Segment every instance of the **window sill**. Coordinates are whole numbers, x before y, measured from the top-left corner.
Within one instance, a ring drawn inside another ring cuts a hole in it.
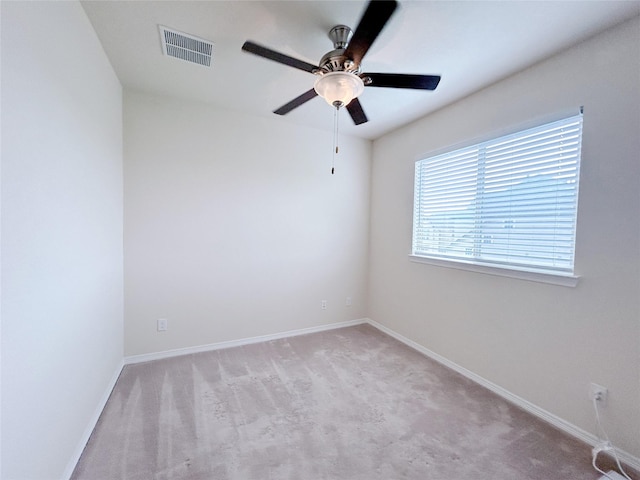
[[[549,273],[544,273],[536,271],[517,270],[464,262],[438,259],[413,255],[408,255],[411,262],[426,264],[447,268],[451,268],[485,274],[500,276],[535,282],[558,285],[568,287],[576,287],[580,277],[573,275],[564,275]]]

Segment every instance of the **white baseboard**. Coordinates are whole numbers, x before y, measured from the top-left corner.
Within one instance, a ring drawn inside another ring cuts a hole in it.
[[[216,350],[246,345],[295,336],[341,328],[367,323],[369,319],[358,319],[354,320],[322,325],[318,326],[259,336],[192,347],[188,347],[159,352],[129,356],[124,358],[124,364],[126,365],[190,354]]]
[[[606,475],[602,475],[599,480],[627,480],[623,476],[616,472],[611,470],[607,472],[606,471]]]
[[[365,322],[419,352],[445,366],[459,373],[495,393],[501,397],[574,437],[592,446],[602,442],[596,436],[516,395],[436,353],[379,323],[367,318]],[[625,463],[635,469],[640,470],[640,458],[616,447],[616,452],[621,462]]]
[[[101,398],[81,437],[75,450],[67,465],[61,478],[64,480],[70,479],[72,474],[97,423],[106,405],[108,400],[124,366],[124,362],[120,361]]]

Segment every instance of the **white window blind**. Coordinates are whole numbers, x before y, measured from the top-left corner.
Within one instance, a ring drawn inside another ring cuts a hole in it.
[[[515,269],[573,275],[582,125],[582,113],[575,116],[416,162],[413,237],[412,255],[417,256]]]

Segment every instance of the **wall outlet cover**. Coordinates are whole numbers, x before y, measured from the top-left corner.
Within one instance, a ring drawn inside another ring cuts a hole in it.
[[[601,405],[605,405],[608,395],[608,389],[601,385],[592,382],[589,386],[589,399],[591,400],[595,399],[599,401]]]

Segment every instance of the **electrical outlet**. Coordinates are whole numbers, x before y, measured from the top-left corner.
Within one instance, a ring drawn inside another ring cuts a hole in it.
[[[327,308],[327,300],[322,300],[321,303],[321,308],[322,310],[326,310]]]
[[[346,300],[346,306],[350,306],[352,305],[352,301],[351,297],[347,297]]]
[[[167,331],[168,326],[168,322],[167,319],[163,319],[158,319],[157,322],[157,331],[160,332]]]
[[[602,405],[604,405],[607,399],[608,391],[606,387],[599,385],[595,383],[591,383],[589,389],[589,399],[598,401]]]

